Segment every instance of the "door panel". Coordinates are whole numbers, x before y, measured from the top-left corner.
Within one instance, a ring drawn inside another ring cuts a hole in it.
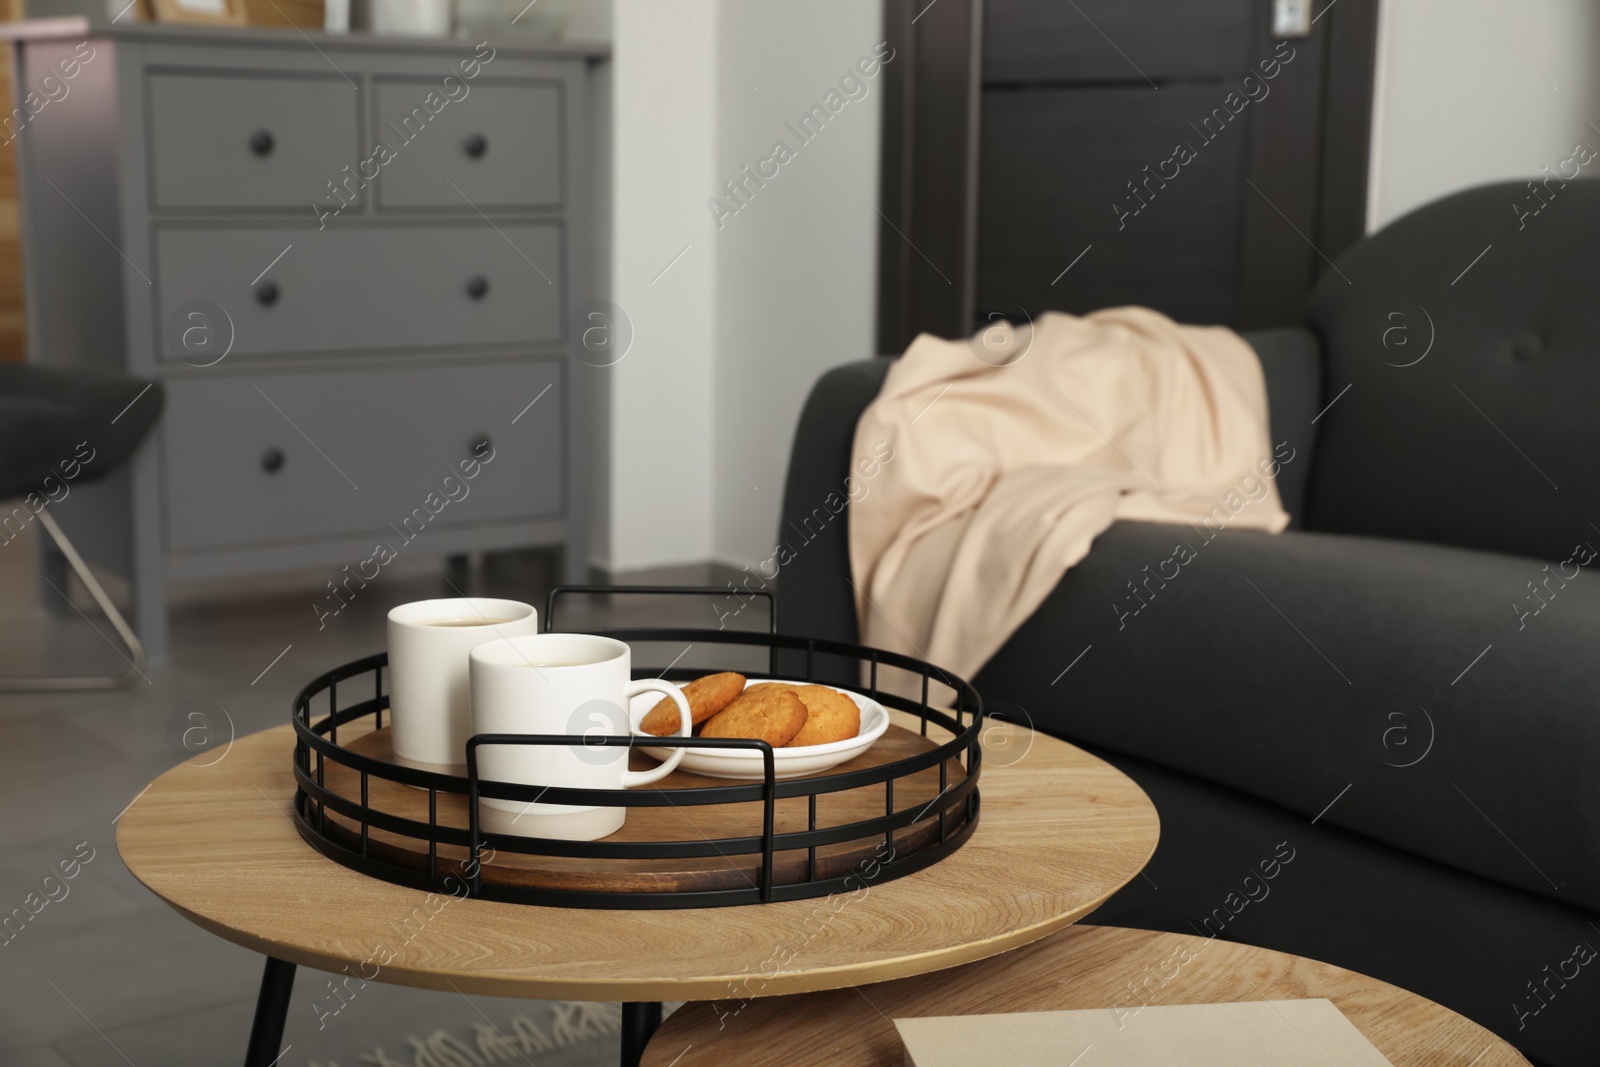
[[[1185,321],[1248,329],[1299,322],[1309,287],[1359,235],[1364,206],[1377,0],[1346,0],[1322,6],[1309,36],[1282,42],[1271,35],[1272,0],[943,0],[937,5],[889,0],[885,31],[902,59],[884,68],[895,81],[885,86],[879,337],[882,352],[898,352],[922,330],[948,337],[971,333],[994,311],[1033,316],[1055,308],[1079,313],[1117,304],[1143,304]],[[1174,149],[1181,144],[1195,157],[1174,168]]]
[[[1008,313],[1018,305],[1034,314],[1051,309],[1080,313],[1132,302],[1154,306],[1183,321],[1208,323],[1233,321],[1238,285],[1238,251],[1243,162],[1239,147],[1248,141],[1248,115],[1240,115],[1210,144],[1171,112],[1203,116],[1219,95],[1213,87],[1173,87],[1156,102],[1148,88],[1049,89],[984,93],[977,268],[977,305],[980,321],[993,311]],[[1168,182],[1158,173],[1180,143],[1195,146],[1195,157]]]
[[[1259,103],[1242,94],[1258,53],[1270,57],[1256,0],[1085,0],[1063,5],[1034,0],[1003,0],[986,6],[975,292],[980,321],[997,312],[1014,317],[1054,309],[1081,313],[1126,303],[1153,307],[1183,322],[1235,325],[1240,319],[1243,241],[1253,209],[1247,178],[1259,113],[1283,104],[1271,91],[1284,68],[1269,82],[1254,80]],[[1299,248],[1281,249],[1276,266],[1298,277],[1305,267]],[[1296,119],[1316,132],[1315,108]]]
[[[1044,0],[987,0],[984,14],[983,83],[1112,81],[1175,78],[1219,77],[1235,73],[1249,66],[1253,11],[1258,5],[1249,0],[1078,0],[1074,3]]]

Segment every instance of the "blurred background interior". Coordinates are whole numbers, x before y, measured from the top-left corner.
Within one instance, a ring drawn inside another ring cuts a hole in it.
[[[260,958],[191,926],[131,879],[116,857],[114,820],[153,776],[190,754],[173,730],[195,707],[239,734],[282,723],[307,677],[382,647],[388,607],[425,596],[502,595],[537,603],[561,580],[725,584],[761,570],[774,553],[791,444],[808,389],[830,367],[902,350],[919,331],[961,337],[995,319],[1132,304],[1243,330],[1301,324],[1308,291],[1353,243],[1420,205],[1485,182],[1539,178],[1600,137],[1600,9],[1582,0],[1209,0],[806,0],[132,0],[5,0],[7,73],[0,153],[0,362],[113,370],[161,384],[117,415],[149,433],[85,466],[50,509],[144,647],[135,658],[41,523],[9,501],[0,551],[0,672],[12,675],[138,675],[120,692],[16,692],[0,700],[0,912],[30,893],[64,850],[86,841],[94,856],[70,890],[0,948],[0,1062],[17,1067],[221,1063],[236,1059],[254,1003]],[[615,1008],[458,998],[373,984],[328,1028],[291,1011],[286,1064],[434,1064],[493,1024],[558,1034],[541,1065],[615,1062]],[[644,601],[582,605],[578,617],[716,625],[718,608]],[[485,459],[466,499],[440,500],[440,478],[465,458]],[[395,547],[372,579],[375,538]]]

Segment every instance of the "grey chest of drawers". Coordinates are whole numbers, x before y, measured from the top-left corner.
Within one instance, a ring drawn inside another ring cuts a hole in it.
[[[567,577],[585,574],[594,367],[571,355],[570,322],[590,297],[591,85],[604,52],[570,45],[547,48],[167,26],[94,26],[75,19],[11,25],[17,112],[2,133],[17,149],[30,359],[159,378],[168,398],[160,429],[124,475],[75,492],[53,509],[85,555],[131,578],[137,628],[154,656],[166,651],[166,583],[301,568],[328,571],[307,616],[316,630],[353,595],[381,596],[382,568],[400,557],[537,544],[563,545]]]

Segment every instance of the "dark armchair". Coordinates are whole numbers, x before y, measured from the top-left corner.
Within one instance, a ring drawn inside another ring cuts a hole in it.
[[[1221,936],[1326,960],[1402,985],[1476,1019],[1544,1064],[1592,1064],[1600,1029],[1600,723],[1600,475],[1600,307],[1587,276],[1600,235],[1600,183],[1549,181],[1541,214],[1518,217],[1529,191],[1520,183],[1481,187],[1423,207],[1360,243],[1325,274],[1311,298],[1306,327],[1250,334],[1267,376],[1272,438],[1288,456],[1277,485],[1295,524],[1279,536],[1229,529],[1203,541],[1192,528],[1127,522],[1115,524],[975,680],[990,709],[1091,748],[1139,781],[1161,811],[1163,840],[1148,870],[1098,912],[1093,921]],[[888,360],[840,366],[817,383],[802,415],[785,490],[785,525],[809,514],[844,478],[855,421],[880,386]],[[785,630],[855,639],[845,515],[799,549],[781,573]],[[1282,846],[1296,857],[1260,900],[1240,893],[1241,880]],[[1179,542],[1194,550],[1182,565],[1171,562]]]

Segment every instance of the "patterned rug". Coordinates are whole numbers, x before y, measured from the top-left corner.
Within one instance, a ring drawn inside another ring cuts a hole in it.
[[[291,1060],[293,1049],[286,1053],[285,1062],[305,1063],[307,1067],[486,1067],[491,1065],[531,1063],[543,1067],[598,1067],[617,1063],[619,1052],[620,1005],[602,1003],[558,1001],[521,1003],[509,1019],[501,1012],[475,1014],[456,1025],[436,1027],[430,1031],[404,1034],[373,1044],[353,1040],[339,1050],[321,1049],[310,1060]]]

